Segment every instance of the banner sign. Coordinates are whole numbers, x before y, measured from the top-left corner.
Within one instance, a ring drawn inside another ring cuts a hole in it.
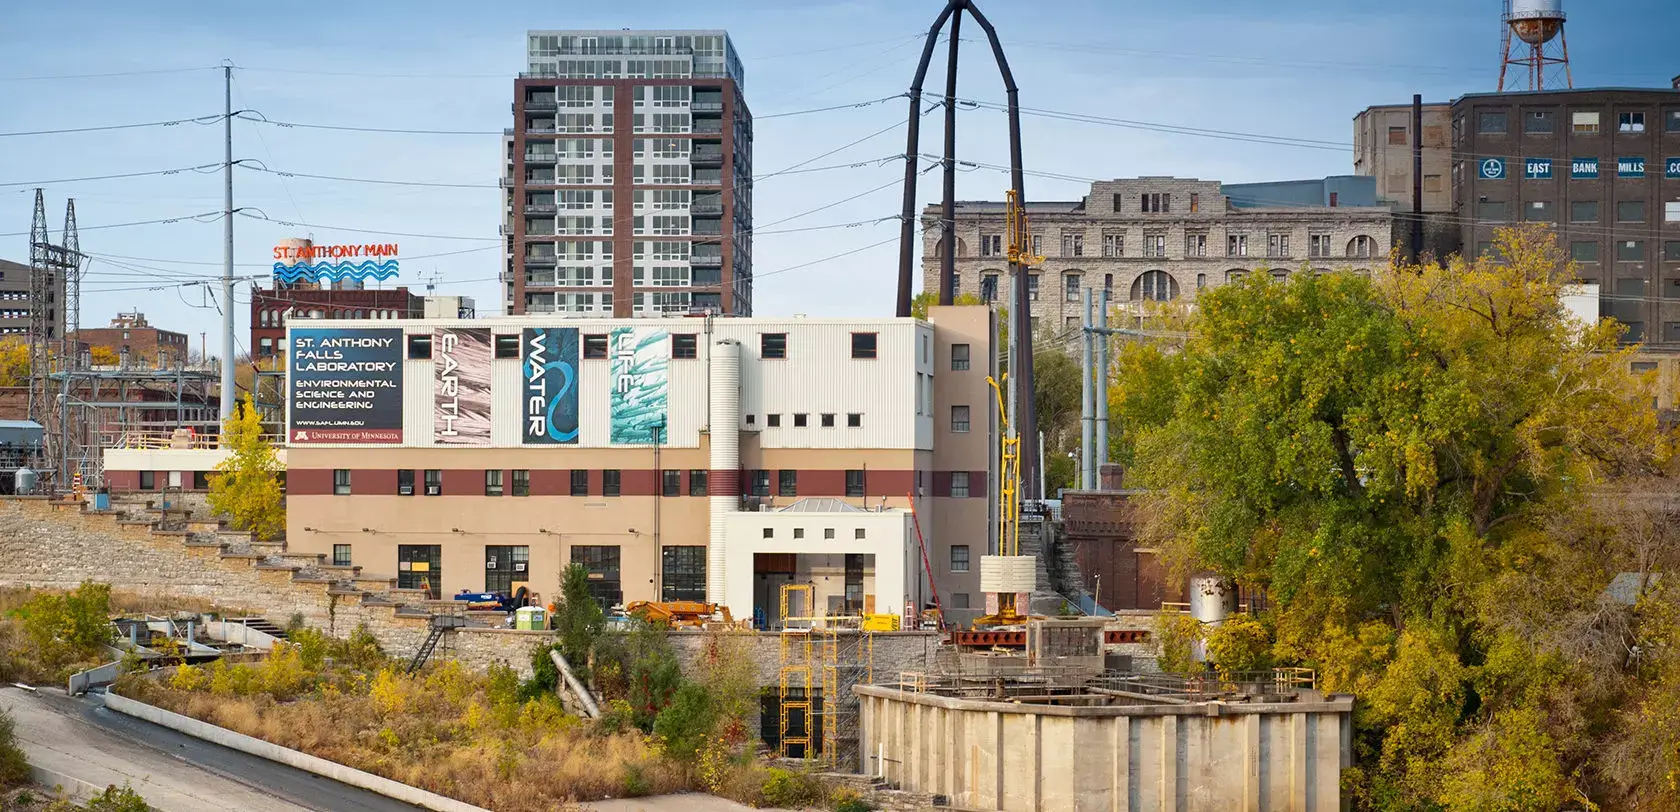
[[[1666,160],[1665,176],[1669,179],[1680,179],[1680,157],[1671,157]]]
[[[491,440],[491,336],[488,328],[437,328],[433,337],[433,356],[435,376],[435,401],[434,442],[438,445],[490,446]]]
[[[1545,159],[1531,158],[1525,160],[1525,179],[1538,179],[1549,180],[1553,178],[1552,159]]]
[[[1500,158],[1484,158],[1479,165],[1479,174],[1482,179],[1491,180],[1505,179],[1505,161]]]
[[[579,435],[579,411],[577,387],[579,350],[579,331],[575,328],[525,328],[522,332],[522,444],[577,444]]]
[[[388,244],[275,246],[273,250],[273,274],[276,281],[284,283],[348,281],[365,282],[370,279],[382,281],[397,277],[399,270],[397,256],[399,246],[395,243]]]
[[[1617,162],[1617,176],[1623,178],[1642,178],[1645,174],[1645,157],[1618,157]]]
[[[669,333],[663,329],[620,327],[611,330],[609,350],[611,354],[610,439],[611,444],[655,444],[665,440],[670,342]]]
[[[399,329],[357,330],[295,328],[290,331],[288,421],[291,444],[399,444],[403,439],[403,332]]]
[[[1599,159],[1595,157],[1577,157],[1572,160],[1572,179],[1599,179]]]

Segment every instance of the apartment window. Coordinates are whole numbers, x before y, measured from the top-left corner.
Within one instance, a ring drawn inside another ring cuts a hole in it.
[[[348,544],[333,544],[333,565],[340,567],[347,567],[352,565],[352,545]]]
[[[589,471],[585,469],[572,469],[570,475],[570,496],[589,496]]]
[[[1549,201],[1530,201],[1524,208],[1524,220],[1532,222],[1549,222],[1553,220]]]
[[[970,494],[970,489],[969,472],[965,471],[954,471],[950,473],[951,479],[950,496],[954,498],[967,498]]]
[[[877,359],[877,350],[878,334],[873,332],[852,332],[851,337],[851,358],[856,359]]]
[[[970,563],[970,549],[968,545],[952,545],[950,549],[951,560],[949,565],[952,573],[965,573],[969,571]]]
[[[333,493],[336,495],[351,495],[351,471],[348,469],[334,469],[333,476]]]
[[[1187,233],[1185,245],[1185,257],[1205,257],[1207,254],[1207,234],[1203,233]]]
[[[794,497],[798,496],[797,478],[798,470],[790,469],[780,469],[778,473],[778,482],[777,495],[783,497]]]
[[[661,549],[662,560],[661,599],[668,602],[677,601],[706,601],[706,574],[707,558],[705,545],[688,546],[666,546]]]
[[[1081,278],[1080,274],[1074,273],[1064,274],[1064,294],[1066,301],[1075,302],[1080,301],[1080,284]]]
[[[603,495],[615,497],[621,495],[621,471],[617,469],[607,469],[602,471],[603,479]]]
[[[778,413],[770,413],[766,415],[766,425],[773,428],[781,426],[781,415]]]
[[[1403,126],[1397,127],[1392,126],[1388,128],[1388,145],[1403,145],[1407,144],[1407,128]]]
[[[694,497],[708,497],[708,484],[709,472],[705,469],[691,469],[689,473],[689,496]]]
[[[1478,131],[1483,134],[1504,134],[1508,132],[1508,125],[1507,114],[1502,111],[1484,111],[1479,114],[1478,121]]]
[[[1574,262],[1595,263],[1599,261],[1600,254],[1599,249],[1599,243],[1582,241],[1570,243],[1571,258]]]
[[[1062,241],[1062,256],[1067,257],[1078,257],[1082,256],[1083,250],[1083,234],[1077,233],[1070,233],[1064,232],[1061,237]]]
[[[1617,206],[1617,222],[1628,223],[1639,223],[1645,221],[1645,201],[1618,201]]]
[[[397,495],[412,496],[415,492],[415,471],[412,469],[399,469],[397,472]]]
[[[866,492],[865,478],[865,471],[858,469],[846,470],[845,476],[847,497],[864,497]]]
[[[605,360],[608,356],[608,337],[603,334],[590,334],[583,337],[583,358],[593,360]]]
[[[1572,201],[1571,205],[1570,222],[1597,222],[1599,218],[1599,203],[1595,201]]]
[[[1537,135],[1551,134],[1555,132],[1556,122],[1556,115],[1554,111],[1548,110],[1533,110],[1527,112],[1524,117],[1524,134]]]
[[[1597,134],[1600,130],[1600,114],[1595,111],[1579,111],[1571,113],[1572,132],[1577,135],[1588,135]]]
[[[1029,301],[1038,301],[1039,283],[1039,274],[1029,274],[1027,282],[1028,295]]]
[[[995,302],[998,297],[998,286],[999,276],[995,274],[986,274],[981,277],[980,286],[980,297],[982,301],[988,303]]]
[[[1663,242],[1663,260],[1670,262],[1680,262],[1680,240],[1671,240]]]
[[[1002,241],[1002,235],[996,234],[982,234],[980,238],[980,255],[987,257],[995,257],[1003,255]]]
[[[1358,235],[1350,241],[1349,250],[1349,255],[1358,258],[1371,258],[1374,248],[1373,240],[1368,236],[1364,235]]]
[[[494,358],[499,359],[517,359],[519,355],[519,336],[515,334],[497,334],[494,338]]]
[[[1327,234],[1313,234],[1309,236],[1309,255],[1312,257],[1331,257],[1333,254],[1331,240],[1331,236]]]
[[[1289,238],[1287,234],[1268,234],[1268,257],[1277,258],[1289,257]]]
[[[407,336],[407,358],[413,360],[430,359],[432,355],[432,338],[430,334],[414,334]]]
[[[967,371],[970,367],[970,355],[971,349],[969,344],[962,343],[951,345],[951,365],[950,367],[952,371]]]
[[[511,472],[510,492],[513,497],[524,497],[529,495],[529,470],[523,469],[513,469]]]
[[[768,470],[760,469],[749,470],[749,496],[766,497],[770,496],[770,475]]]
[[[1637,262],[1646,260],[1646,254],[1643,240],[1616,241],[1616,261],[1628,261]]]
[[[437,496],[442,495],[441,469],[427,469],[423,471],[424,494],[428,496]]]
[[[1142,213],[1170,213],[1170,193],[1142,193],[1140,203]]]
[[[485,496],[502,496],[504,493],[504,471],[497,469],[485,470]]]
[[[1619,120],[1618,129],[1619,133],[1645,133],[1645,112],[1623,112],[1618,115]]]
[[[1124,256],[1124,235],[1112,234],[1105,234],[1103,237],[1103,256],[1111,258]]]
[[[951,408],[951,431],[954,433],[966,433],[970,431],[970,407],[966,405],[953,405]]]
[[[765,333],[760,335],[761,351],[761,359],[787,359],[787,333]]]
[[[1227,236],[1227,256],[1232,257],[1242,257],[1247,256],[1247,244],[1246,235],[1240,234],[1232,234]]]
[[[1509,219],[1509,204],[1505,201],[1481,200],[1478,207],[1478,218],[1485,221],[1505,221]]]
[[[678,333],[672,335],[672,356],[676,359],[697,359],[697,335],[687,333]]]
[[[862,417],[862,413],[848,413],[847,418],[847,426],[850,428],[857,428],[861,427]]]
[[[1666,111],[1664,115],[1665,125],[1665,131],[1671,133],[1680,132],[1680,108],[1673,108]]]

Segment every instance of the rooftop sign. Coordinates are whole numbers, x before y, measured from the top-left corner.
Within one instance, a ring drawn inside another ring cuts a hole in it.
[[[381,243],[380,244],[294,245],[276,245],[273,250],[273,273],[276,280],[283,283],[313,282],[385,280],[398,276],[398,243]]]

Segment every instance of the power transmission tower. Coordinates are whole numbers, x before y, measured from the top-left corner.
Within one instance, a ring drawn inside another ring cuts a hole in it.
[[[37,461],[38,467],[50,473],[43,481],[61,490],[68,487],[71,473],[64,468],[77,438],[68,418],[70,375],[75,354],[69,331],[79,322],[79,271],[81,261],[73,201],[67,205],[63,245],[52,244],[46,222],[43,190],[37,189],[31,232],[30,380],[28,417],[46,427],[43,459]],[[62,373],[63,397],[55,399],[51,390],[55,367]],[[52,405],[56,399],[61,406],[55,420]]]

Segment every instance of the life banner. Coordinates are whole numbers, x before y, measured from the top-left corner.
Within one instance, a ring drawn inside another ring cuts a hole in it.
[[[490,330],[485,328],[437,328],[433,337],[433,359],[435,379],[435,395],[434,444],[441,445],[489,446],[491,442],[491,370],[492,350]]]
[[[618,327],[610,332],[610,341],[612,390],[610,396],[610,443],[624,445],[643,445],[663,442],[667,416],[670,340],[668,331],[661,329]]]
[[[522,332],[522,444],[577,444],[579,435],[578,375],[579,335],[577,328],[525,328]]]
[[[290,331],[288,403],[289,441],[293,444],[400,444],[403,440],[403,334],[400,329],[354,330],[295,328]]]

